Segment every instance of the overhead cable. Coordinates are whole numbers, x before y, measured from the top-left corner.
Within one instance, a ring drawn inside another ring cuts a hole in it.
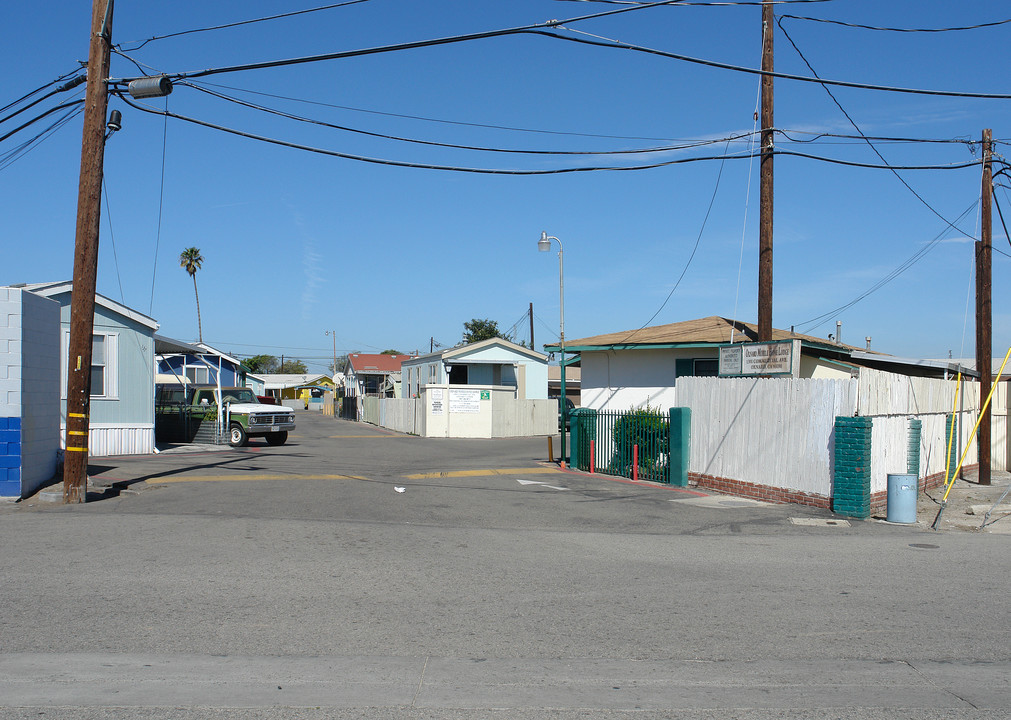
[[[150,114],[163,115],[187,122],[234,135],[271,144],[333,157],[387,166],[481,174],[530,176],[537,175],[547,175],[597,171],[622,171],[651,169],[692,162],[722,159],[722,156],[709,156],[671,159],[652,163],[632,166],[600,166],[526,170],[482,168],[408,162],[363,156],[320,148],[263,136],[223,126],[175,113],[155,109],[135,103],[122,93],[117,93],[121,100],[132,107]],[[728,159],[742,159],[750,157],[750,153],[743,155],[730,155]]]
[[[399,44],[294,58],[172,74],[166,76],[171,79],[189,79],[224,73],[279,67],[375,54],[443,45],[522,33],[563,24],[577,22],[678,3],[683,0],[660,0],[636,6],[605,11],[563,20],[552,20],[541,23],[502,29]],[[109,79],[109,84],[124,84],[136,78]]]
[[[78,115],[83,112],[83,107],[76,105],[46,128],[34,136],[0,155],[0,171],[5,169],[43,142]]]
[[[74,107],[84,103],[84,99],[79,99],[57,105],[52,107],[5,134],[0,137],[0,142],[7,139],[17,133],[44,118],[60,110],[70,107]]]
[[[831,318],[848,309],[883,287],[898,277],[914,265],[933,249],[946,235],[950,228],[950,224],[931,240],[884,277],[854,299],[845,304],[809,320],[795,324],[803,332],[810,332]],[[956,218],[956,222],[960,221],[979,204],[977,199]]]
[[[149,38],[143,41],[126,41],[127,44],[139,43],[136,47],[130,48],[130,51],[138,50],[151,42],[197,33],[225,29],[257,23],[269,21],[331,9],[361,3],[369,0],[346,0],[345,2],[269,16],[208,27],[193,29]],[[123,44],[119,43],[116,47],[121,48]]]
[[[758,75],[768,76],[781,79],[877,91],[921,95],[986,99],[1011,99],[1011,94],[933,90],[881,85],[816,78],[751,68],[664,51],[614,40],[592,40],[561,35],[557,33],[543,30],[526,30],[530,33],[567,41],[614,49],[625,49],[711,67]],[[564,26],[560,23],[554,27],[571,32],[580,32]]]
[[[777,17],[783,19],[789,19],[837,25],[846,27],[876,31],[902,33],[938,33],[959,32],[994,27],[1011,23],[1011,19],[1002,20],[971,25],[939,28],[909,28],[874,26],[829,19],[782,14]]]
[[[121,91],[117,95],[125,103],[136,109],[149,114],[162,115],[241,137],[271,144],[333,157],[387,166],[480,174],[526,176],[564,174],[577,172],[646,170],[695,162],[722,160],[725,156],[719,155],[678,158],[637,165],[592,166],[531,170],[481,168],[410,162],[370,157],[340,152],[259,135],[220,125],[206,121],[137,104]],[[955,170],[978,165],[980,161],[976,160],[966,162],[936,165],[895,166],[849,161],[793,151],[775,150],[774,154],[800,157],[834,164],[871,169],[902,170]],[[753,152],[726,155],[727,159],[747,159],[757,155]]]
[[[888,162],[870,139],[865,136],[863,132],[839,101],[828,87],[823,85],[823,88],[833,102],[854,128],[863,138],[869,147],[882,162],[890,167],[894,176],[933,214],[945,222],[952,228],[967,237],[972,237],[952,224],[910,185]],[[818,74],[806,57],[783,27],[781,21],[777,21],[781,31],[813,75],[818,78]]]
[[[711,140],[702,140],[682,145],[602,151],[568,151],[500,148],[466,145],[424,140],[374,132],[331,123],[301,116],[249,102],[207,89],[186,81],[178,83],[213,96],[242,106],[289,119],[337,130],[383,139],[422,145],[483,152],[556,156],[584,156],[649,154],[682,150],[748,138],[750,133],[738,134],[730,137]]]
[[[289,101],[360,113],[443,124],[526,133],[606,139],[669,142],[674,139],[667,137],[629,136],[559,131],[452,120],[407,114],[379,111],[316,101],[206,82],[190,82],[188,83],[199,87],[212,87]]]

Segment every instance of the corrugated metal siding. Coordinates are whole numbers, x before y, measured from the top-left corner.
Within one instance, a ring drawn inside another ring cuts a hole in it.
[[[678,380],[677,406],[692,408],[689,471],[752,483],[831,496],[831,447],[836,416],[853,416],[856,408],[857,382],[853,380],[686,378]]]
[[[96,427],[92,426],[89,431],[89,456],[95,457],[121,455],[144,454],[154,453],[154,427]]]

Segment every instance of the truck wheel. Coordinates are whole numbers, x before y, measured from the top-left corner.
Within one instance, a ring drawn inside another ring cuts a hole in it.
[[[248,438],[245,431],[240,424],[234,423],[230,426],[228,439],[229,441],[229,445],[233,447],[242,447],[246,445],[248,441]]]
[[[282,445],[286,442],[288,435],[288,431],[283,431],[279,432],[266,434],[266,439],[269,445],[276,446]]]

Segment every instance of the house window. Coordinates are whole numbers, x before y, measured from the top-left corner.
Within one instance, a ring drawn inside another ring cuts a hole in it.
[[[694,376],[699,377],[718,377],[719,363],[718,359],[696,359],[694,362]]]
[[[105,383],[107,365],[106,364],[106,336],[102,335],[93,335],[93,341],[91,367],[91,395],[97,397],[101,397],[105,396],[106,381]]]
[[[92,337],[92,356],[90,372],[91,389],[90,396],[94,398],[118,399],[118,341],[119,337],[117,333],[95,333]],[[63,372],[62,395],[63,400],[67,397],[67,382],[71,365],[69,361],[69,329],[63,335],[62,368]]]
[[[190,383],[199,384],[210,384],[209,373],[209,369],[205,366],[185,366],[184,370],[186,376]]]

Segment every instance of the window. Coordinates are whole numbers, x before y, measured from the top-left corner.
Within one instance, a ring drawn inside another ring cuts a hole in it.
[[[205,366],[192,366],[188,365],[184,367],[186,376],[190,383],[199,384],[209,384],[209,369]]]
[[[106,336],[102,335],[93,335],[93,341],[91,367],[91,395],[98,397],[105,396],[105,392],[106,384],[105,380],[106,374]]]
[[[698,377],[714,377],[718,376],[719,367],[719,363],[718,359],[698,359],[694,361],[694,375]]]
[[[92,337],[92,357],[90,373],[91,385],[91,391],[90,396],[94,398],[118,399],[118,341],[119,337],[117,333],[95,333]],[[62,372],[63,379],[62,388],[62,398],[67,398],[67,382],[71,365],[69,361],[69,330],[63,332]]]

